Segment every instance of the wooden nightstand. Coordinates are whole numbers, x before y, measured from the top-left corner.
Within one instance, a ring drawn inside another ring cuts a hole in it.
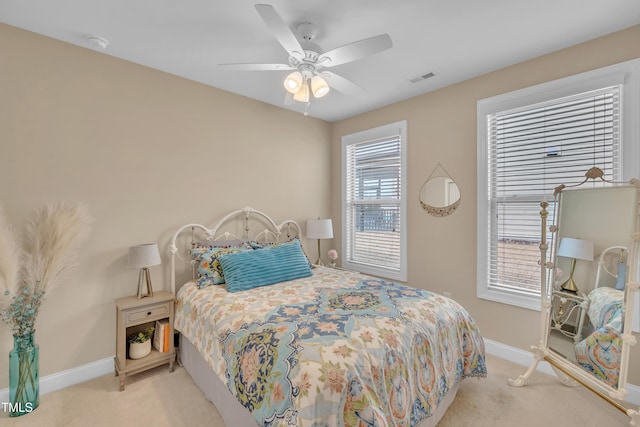
[[[168,363],[170,372],[174,371],[175,351],[173,344],[174,297],[170,292],[164,291],[154,292],[154,297],[147,297],[139,299],[135,296],[115,299],[117,314],[116,349],[116,355],[114,359],[115,375],[119,377],[120,392],[124,390],[127,375],[131,375]],[[127,358],[127,338],[131,335],[155,325],[155,320],[167,319],[170,327],[169,351],[160,353],[153,346],[151,353],[145,357],[135,360]]]

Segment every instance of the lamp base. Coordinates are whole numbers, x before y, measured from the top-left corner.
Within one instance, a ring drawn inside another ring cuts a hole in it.
[[[322,261],[321,256],[320,239],[317,239],[318,251],[318,259],[315,264],[321,266],[325,266],[325,263]]]
[[[146,267],[140,269],[137,297],[139,299],[146,297],[153,297],[153,293],[150,275],[149,269]],[[143,295],[144,282],[146,282],[147,293]]]
[[[561,289],[567,292],[576,293],[577,295],[578,289],[573,279],[571,277],[561,285]]]
[[[578,289],[573,279],[576,263],[576,258],[572,258],[570,274],[568,280],[564,282],[561,286],[561,289],[567,292],[576,293],[577,295]]]

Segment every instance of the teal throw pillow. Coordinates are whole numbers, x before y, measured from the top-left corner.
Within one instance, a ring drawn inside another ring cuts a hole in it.
[[[248,252],[244,252],[221,254],[218,259],[224,274],[227,290],[231,292],[236,292],[287,281],[312,275],[311,269],[299,241],[286,243]]]

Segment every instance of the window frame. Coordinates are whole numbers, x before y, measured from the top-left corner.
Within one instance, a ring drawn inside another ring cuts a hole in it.
[[[640,175],[640,58],[526,88],[477,101],[477,298],[508,304],[540,312],[540,297],[514,291],[494,289],[489,288],[488,241],[487,225],[490,211],[488,196],[489,176],[489,146],[487,124],[488,115],[565,97],[613,85],[622,84],[621,95],[621,163],[623,180],[627,180]]]
[[[341,205],[342,227],[342,237],[341,250],[344,255],[342,264],[344,268],[389,279],[406,282],[408,277],[407,254],[407,151],[408,144],[407,139],[407,121],[404,120],[342,136],[342,147],[341,151],[342,165]],[[396,135],[400,135],[400,165],[401,169],[399,206],[400,212],[400,264],[398,270],[381,267],[375,267],[369,264],[350,260],[347,253],[347,216],[348,212],[347,189],[347,157],[346,153],[347,147],[356,144],[377,140]]]

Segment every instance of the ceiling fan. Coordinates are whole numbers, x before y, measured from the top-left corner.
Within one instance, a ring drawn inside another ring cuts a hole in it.
[[[388,34],[383,34],[364,39],[341,46],[323,53],[308,49],[304,49],[296,36],[271,5],[265,4],[256,4],[255,7],[260,16],[289,55],[288,64],[270,64],[248,63],[219,64],[219,66],[229,69],[251,71],[269,71],[294,70],[284,79],[284,86],[287,92],[285,103],[291,103],[297,101],[309,104],[311,93],[316,99],[325,96],[333,88],[340,92],[353,95],[363,92],[361,88],[356,84],[337,74],[323,69],[355,61],[380,52],[392,47],[392,41]],[[298,35],[307,42],[313,40],[317,33],[317,28],[312,22],[302,22],[295,27]]]

